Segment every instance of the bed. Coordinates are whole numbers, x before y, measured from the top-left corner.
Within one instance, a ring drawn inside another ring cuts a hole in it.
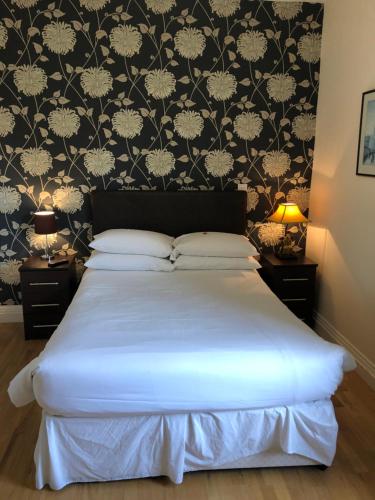
[[[44,411],[35,452],[36,486],[59,489],[72,482],[102,481],[165,475],[176,483],[182,482],[184,472],[210,469],[331,464],[335,454],[337,426],[331,398],[341,381],[344,371],[353,368],[353,361],[342,347],[324,341],[289,311],[266,286],[256,271],[184,271],[162,272],[122,271],[118,272],[88,269],[85,273],[78,290],[63,320],[39,357],[33,360],[10,382],[9,395],[16,405],[26,404],[35,399]],[[121,227],[157,230],[174,236],[200,230],[244,233],[246,224],[246,193],[187,193],[97,192],[92,199],[94,233]]]

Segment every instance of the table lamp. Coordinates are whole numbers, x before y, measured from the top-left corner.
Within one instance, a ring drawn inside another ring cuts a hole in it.
[[[287,232],[288,224],[299,223],[307,223],[308,219],[302,214],[297,204],[290,202],[280,203],[277,209],[268,219],[271,223],[272,222],[285,225],[285,235],[281,243],[279,249],[275,253],[276,256],[281,259],[290,259],[297,258],[296,254],[297,253],[293,252],[292,240],[291,236]]]
[[[58,232],[57,231],[55,216],[55,213],[52,211],[39,211],[34,213],[35,217],[34,221],[35,225],[35,233],[45,235],[45,254],[40,257],[49,261],[54,257],[49,254],[48,235]]]

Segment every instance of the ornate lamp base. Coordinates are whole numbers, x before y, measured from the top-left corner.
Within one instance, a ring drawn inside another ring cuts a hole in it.
[[[293,253],[293,243],[292,239],[290,235],[286,233],[279,247],[276,251],[274,251],[275,256],[282,260],[290,260],[297,259],[298,257],[294,251]],[[286,225],[285,232],[287,231],[287,227]]]
[[[297,253],[290,253],[274,252],[274,255],[280,259],[281,260],[291,260],[296,259],[299,257],[295,254]]]

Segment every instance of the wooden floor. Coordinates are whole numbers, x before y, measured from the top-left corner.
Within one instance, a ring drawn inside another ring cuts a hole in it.
[[[57,492],[47,489],[35,491],[33,455],[40,419],[40,409],[35,403],[18,409],[12,406],[6,392],[9,381],[27,362],[37,355],[44,345],[43,341],[23,341],[21,324],[0,324],[0,500],[40,500],[53,498],[74,500],[79,498],[83,500],[248,500],[375,500],[375,393],[354,373],[348,374],[334,401],[340,429],[337,453],[333,466],[324,472],[308,467],[277,469],[200,472],[186,474],[183,484],[177,486],[164,478],[122,481],[118,482],[71,485]]]

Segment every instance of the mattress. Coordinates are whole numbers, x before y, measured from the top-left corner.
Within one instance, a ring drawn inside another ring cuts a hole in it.
[[[108,416],[220,411],[275,407],[329,399],[342,379],[344,369],[352,369],[353,361],[342,347],[324,341],[289,311],[268,288],[255,271],[177,271],[170,273],[156,272],[87,270],[63,320],[47,344],[43,352],[20,372],[10,384],[9,395],[17,406],[35,399],[48,414],[64,416]]]

